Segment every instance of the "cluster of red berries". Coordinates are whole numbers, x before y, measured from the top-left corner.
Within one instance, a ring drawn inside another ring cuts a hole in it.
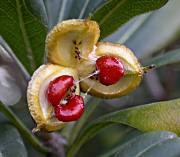
[[[67,75],[63,75],[56,78],[50,82],[47,91],[47,98],[50,104],[54,107],[55,115],[58,120],[66,122],[78,120],[80,118],[84,111],[84,102],[83,97],[80,96],[75,94],[75,90],[72,89],[75,88],[75,81],[73,77]],[[112,85],[118,82],[124,75],[124,68],[122,63],[118,58],[111,56],[101,56],[103,57],[99,57],[96,61],[96,68],[98,72],[98,79],[100,83],[107,86]]]

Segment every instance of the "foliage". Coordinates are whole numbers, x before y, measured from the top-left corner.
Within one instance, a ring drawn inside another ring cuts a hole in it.
[[[180,56],[180,45],[178,41],[180,32],[179,12],[179,0],[174,0],[167,2],[167,0],[107,0],[67,0],[0,0],[0,7],[0,48],[0,67],[4,72],[0,74],[0,92],[1,95],[0,100],[4,102],[0,104],[0,122],[1,126],[0,131],[0,156],[6,157],[15,156],[44,156],[54,148],[52,141],[49,141],[49,149],[43,145],[38,137],[31,134],[29,130],[34,125],[27,109],[26,96],[25,92],[29,78],[36,68],[46,61],[44,48],[47,31],[49,30],[60,21],[71,18],[90,18],[95,20],[100,24],[101,30],[101,39],[106,41],[109,40],[117,42],[122,42],[134,51],[144,65],[154,64],[157,69],[154,73],[151,73],[146,76],[141,86],[134,92],[124,97],[114,100],[107,101],[89,97],[86,106],[85,114],[79,121],[67,124],[56,139],[57,141],[60,135],[66,136],[67,150],[67,156],[73,157],[77,152],[79,156],[90,156],[96,154],[102,157],[113,156],[139,156],[144,157],[157,156],[174,157],[180,155],[180,139],[177,137],[180,133],[180,122],[179,118],[180,110],[180,100],[175,98],[179,98],[180,86],[179,81],[180,75],[175,71],[179,70]],[[174,99],[169,101],[156,102],[148,104],[147,103],[164,99]],[[47,134],[40,134],[40,137],[46,137],[47,140]],[[12,98],[12,93],[16,92],[17,96]],[[12,88],[12,92],[8,91],[8,86]],[[58,148],[63,144],[57,142]],[[133,104],[136,107],[126,108]],[[157,91],[159,95],[153,96]],[[34,146],[30,150],[28,146]],[[43,153],[39,155],[36,151]],[[114,127],[115,123],[119,127]],[[96,148],[98,143],[100,148]],[[11,77],[14,79],[6,79]],[[82,145],[84,149],[80,149]],[[13,124],[13,126],[7,123]],[[146,13],[142,15],[139,14]],[[173,77],[168,76],[173,75]]]

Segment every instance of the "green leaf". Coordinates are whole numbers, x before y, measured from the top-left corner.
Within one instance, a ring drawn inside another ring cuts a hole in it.
[[[29,81],[30,77],[29,73],[26,70],[22,64],[19,60],[15,55],[9,46],[0,35],[0,48],[1,46],[0,54],[1,58],[2,56],[1,61],[2,59],[1,63],[2,63],[1,65],[5,64],[7,61],[7,65],[10,66],[11,66],[10,62],[11,63],[12,61],[12,66],[17,66],[12,68],[12,69],[17,68],[19,70],[18,75],[16,70],[14,71],[17,77],[21,74],[20,78],[21,77],[23,77],[23,80],[19,79],[22,85],[21,86],[22,89],[27,88],[26,85],[27,87],[27,81]],[[4,58],[3,56],[8,56]],[[17,80],[18,82],[18,79]]]
[[[142,131],[148,131],[165,130],[174,132],[180,135],[180,99],[173,99],[175,100],[158,102],[140,106],[134,107],[128,109],[122,110],[108,114],[96,120],[87,126],[87,127],[80,135],[76,140],[69,150],[68,155],[70,157],[74,155],[80,148],[86,142],[93,137],[100,131],[106,127],[107,127],[114,124],[124,124],[138,129]]]
[[[118,37],[120,37],[117,42],[122,44],[126,42],[127,40],[131,38],[131,37],[138,29],[138,27],[139,29],[141,25],[148,19],[151,14],[152,13],[145,13],[147,14],[143,14],[137,17],[133,18],[134,21],[132,23],[130,22],[123,26],[125,27],[126,25],[130,27],[126,29],[127,30],[122,33],[124,34]]]
[[[64,15],[65,9],[63,11],[62,4],[63,0],[49,0],[51,1],[47,0],[44,0],[44,2],[47,14],[48,20],[48,28],[49,30],[58,23],[60,14],[63,13]],[[64,2],[65,4],[65,1]]]
[[[0,102],[0,112],[2,112],[14,126],[18,129],[21,134],[34,148],[43,153],[48,153],[49,151],[46,147],[42,145],[38,139],[34,136],[32,134],[24,125],[14,113],[5,105]]]
[[[160,143],[149,149],[142,154],[143,155],[137,156],[140,157],[162,157],[160,156],[165,157],[179,157],[180,155],[180,138],[174,138],[176,139],[171,139],[167,140],[162,143]]]
[[[10,125],[4,124],[1,123],[0,132],[0,156],[3,157],[26,157],[28,156],[22,139],[20,135],[16,129]]]
[[[32,14],[38,17],[39,17],[39,18],[43,23],[46,27],[48,24],[48,19],[46,10],[45,5],[43,0],[25,0],[26,5],[27,4],[29,11],[31,11]]]
[[[157,68],[163,66],[171,64],[180,63],[180,49],[175,49],[177,50],[173,50],[164,54],[151,59],[148,61],[147,61],[146,65],[149,65],[154,64]]]
[[[133,17],[137,15],[157,9],[163,6],[167,1],[168,0],[135,0],[137,1],[131,0],[109,0],[108,2],[103,5],[99,8],[92,14],[91,19],[95,20],[99,23],[101,31],[101,38],[103,38],[107,36],[116,30],[125,23]]]
[[[63,20],[70,19],[79,19],[86,18],[90,12],[91,12],[101,4],[105,2],[105,0],[68,0],[54,0],[48,1],[50,0],[44,0],[48,17],[48,26],[50,30],[53,26],[54,26],[59,22]]]
[[[146,133],[135,138],[134,138],[128,142],[124,144],[119,147],[118,153],[116,153],[115,157],[131,157],[129,156],[136,157],[134,156],[138,157],[141,156],[144,152],[159,144],[161,144],[166,141],[170,139],[176,138],[177,137],[176,134],[169,132],[149,132],[151,133]]]
[[[0,3],[0,33],[2,36],[10,46],[18,58],[29,72],[32,74],[35,69],[43,63],[44,50],[44,46],[46,34],[47,30],[37,17],[36,17],[28,10],[24,0],[1,0]]]
[[[29,80],[30,76],[16,57],[11,50],[4,40],[0,37],[0,74],[1,72],[0,82],[2,82],[4,83],[0,83],[0,101],[7,105],[12,105],[16,104],[22,100],[23,94],[26,90],[27,86],[27,80]]]
[[[72,128],[69,139],[69,144],[73,144],[74,141],[82,129],[82,128],[85,124],[90,116],[96,108],[98,104],[99,104],[101,100],[96,98],[91,98],[93,99],[89,102],[88,103],[86,106],[86,107],[85,111],[83,115],[80,119],[80,120],[76,122],[74,127]]]
[[[171,43],[176,41],[179,38],[180,34],[180,20],[176,20],[179,18],[180,12],[179,5],[180,7],[180,1],[178,0],[173,0],[168,2],[165,6],[157,11],[153,12],[148,18],[137,30],[125,43],[126,47],[127,46],[134,51],[137,57],[141,59],[146,58],[150,56],[154,53],[158,52],[170,45]]]
[[[28,128],[32,128],[34,125],[34,123],[30,114],[26,100],[26,94],[27,86],[30,76],[21,63],[17,58],[4,40],[0,37],[0,69],[1,73],[0,82],[0,101],[4,103],[2,104],[8,105],[12,105],[10,106],[13,111],[23,122]],[[0,118],[1,122],[2,118]]]
[[[128,132],[124,135],[123,136],[119,143],[117,143],[119,144],[115,146],[111,149],[110,150],[106,150],[106,152],[97,157],[112,157],[117,151],[118,153],[119,148],[123,145],[122,144],[126,143],[136,137],[140,136],[140,135],[143,133],[137,130],[138,129],[131,128],[131,131]]]
[[[88,17],[89,13],[90,13],[96,8],[105,2],[105,0],[85,0],[87,1],[83,0],[76,0],[75,2],[74,0],[71,6],[71,10],[68,16],[68,18],[76,18],[80,19]]]

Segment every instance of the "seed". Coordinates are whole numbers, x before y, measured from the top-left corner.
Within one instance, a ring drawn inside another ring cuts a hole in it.
[[[80,118],[84,111],[84,102],[83,97],[76,95],[75,96],[71,96],[66,104],[62,106],[62,105],[57,106],[55,109],[55,115],[58,120],[66,122],[78,120]]]
[[[76,41],[74,39],[73,43],[76,45]]]
[[[96,66],[99,71],[98,77],[100,82],[104,85],[109,86],[107,85],[112,85],[118,82],[124,75],[124,67],[122,63],[118,58],[110,56],[103,56],[99,58],[98,58],[96,62]]]
[[[47,96],[49,103],[55,107],[55,106],[59,105],[59,103],[66,94],[69,94],[67,93],[66,93],[71,86],[72,88],[74,80],[72,76],[65,75],[61,75],[63,76],[60,76],[56,78],[52,81],[50,83],[47,90]],[[61,85],[62,83],[63,85],[63,86]]]

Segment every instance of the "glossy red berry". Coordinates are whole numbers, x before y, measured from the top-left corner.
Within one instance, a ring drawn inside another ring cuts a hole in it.
[[[74,96],[73,96],[69,99],[67,103],[62,105],[58,105],[55,109],[55,115],[58,120],[65,122],[74,121],[79,119],[83,113],[84,111],[84,102],[82,97],[77,95],[76,95]]]
[[[118,58],[111,56],[103,56],[99,58],[96,61],[96,67],[98,71],[99,69],[99,73],[98,75],[99,81],[104,85],[108,85],[106,86],[111,85],[117,83],[124,75],[124,67],[122,63]]]
[[[61,75],[63,76],[60,76],[56,78],[50,82],[48,87],[47,90],[47,98],[50,104],[54,106],[55,107],[60,104],[60,102],[65,96],[69,88],[71,88],[74,84],[74,80],[72,76],[65,75]]]

